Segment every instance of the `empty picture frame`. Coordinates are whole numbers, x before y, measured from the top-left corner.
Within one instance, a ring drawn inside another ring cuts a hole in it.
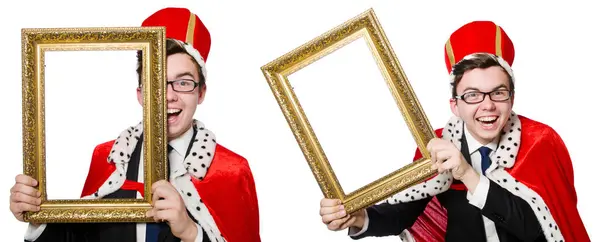
[[[347,212],[351,213],[379,202],[394,194],[433,176],[437,171],[430,168],[430,155],[425,147],[435,134],[380,25],[372,8],[265,65],[261,69],[308,163],[313,174],[325,197],[340,199]],[[378,165],[375,157],[383,151],[388,153],[380,158],[404,161],[386,167]],[[413,161],[416,148],[423,152],[423,158]],[[344,174],[349,166],[357,169],[354,174]],[[369,91],[368,101],[361,96]],[[396,154],[395,150],[405,152],[402,156]]]
[[[25,213],[25,221],[36,223],[149,222],[154,220],[145,217],[152,203],[151,185],[155,182],[167,178],[166,135],[166,86],[165,27],[119,27],[93,28],[35,28],[22,29],[22,95],[23,173],[37,180],[42,202],[40,211]],[[138,166],[143,166],[144,199],[81,199],[83,181],[90,168],[90,162],[95,145],[116,139],[119,134],[135,123],[129,120],[126,126],[121,125],[115,130],[107,128],[110,121],[122,119],[119,114],[141,110],[134,118],[143,125],[143,135],[130,138],[142,138],[143,152]],[[137,52],[142,52],[141,89],[142,104],[136,99],[137,77]],[[126,96],[128,104],[114,105],[107,104],[108,100],[113,100]],[[85,129],[67,129],[68,125],[87,125]],[[86,143],[84,137],[93,140]],[[65,137],[71,137],[65,144]],[[101,110],[97,107],[112,109]],[[132,87],[124,90],[127,85]],[[72,186],[68,183],[77,183]]]

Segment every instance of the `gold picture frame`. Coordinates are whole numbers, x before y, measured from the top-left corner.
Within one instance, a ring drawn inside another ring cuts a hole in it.
[[[336,198],[341,200],[347,212],[352,213],[358,210],[372,205],[398,192],[422,181],[434,175],[437,170],[432,170],[429,162],[430,155],[426,148],[428,142],[436,136],[412,88],[404,73],[372,8],[366,11],[267,64],[260,67],[302,151],[319,186],[326,198]],[[358,38],[364,38],[406,122],[418,147],[423,152],[423,158],[388,174],[347,194],[343,190],[317,138],[289,81],[288,76],[343,47]]]
[[[62,223],[121,222],[149,222],[154,220],[146,218],[146,213],[151,207],[152,198],[151,191],[151,183],[167,178],[166,135],[166,81],[165,27],[93,27],[89,28],[22,28],[22,91],[23,173],[37,180],[42,202],[40,211],[26,213],[23,218],[30,223]],[[139,163],[144,165],[144,199],[112,199],[48,200],[46,190],[46,171],[45,102],[44,55],[48,50],[73,51],[91,50],[95,51],[116,50],[141,50],[143,58],[142,85],[143,101],[143,123],[144,127],[143,142],[145,148],[143,154],[144,159]]]

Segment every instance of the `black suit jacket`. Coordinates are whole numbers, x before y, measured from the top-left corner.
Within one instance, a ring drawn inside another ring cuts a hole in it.
[[[49,223],[41,235],[35,242],[136,242],[136,223]],[[126,178],[132,181],[137,181],[138,177],[138,170],[140,163],[140,156],[142,144],[142,138],[140,138],[129,162]],[[180,242],[181,240],[172,234],[169,226],[164,223],[160,224],[161,229],[158,236],[158,242]],[[126,190],[119,189],[113,193],[106,196],[102,199],[115,198],[136,198],[136,191]],[[203,242],[211,241],[203,230]],[[190,215],[188,210],[188,214],[195,223],[199,223]],[[191,150],[191,142],[187,152]],[[194,136],[197,134],[194,131]]]
[[[470,204],[466,197],[468,191],[454,190],[449,190],[440,194],[436,195],[441,205],[446,208],[448,217],[445,240],[449,242],[458,241],[462,242],[467,241],[471,242],[486,241],[486,237],[482,215],[493,221],[499,238],[501,242],[524,241],[546,241],[539,223],[531,207],[521,198],[514,195],[491,180],[485,206],[481,209]],[[369,217],[368,229],[363,234],[351,238],[357,239],[374,236],[381,236],[398,235],[404,230],[411,227],[424,210],[433,197],[428,197],[421,200],[405,203],[392,204],[386,203],[372,206],[366,209]],[[461,152],[469,164],[471,163],[466,140],[463,134]],[[461,181],[454,181],[455,184]]]

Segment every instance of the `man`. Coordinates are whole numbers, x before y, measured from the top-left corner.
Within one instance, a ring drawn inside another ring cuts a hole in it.
[[[514,99],[514,77],[511,67],[514,57],[513,44],[502,28],[490,21],[475,21],[465,25],[452,34],[446,44],[446,63],[450,76],[452,91],[450,107],[454,115],[443,129],[435,130],[438,137],[431,140],[427,147],[431,155],[432,168],[438,170],[438,175],[397,194],[380,204],[369,207],[347,216],[337,200],[325,199],[321,201],[321,213],[323,221],[332,230],[349,229],[349,235],[354,239],[375,236],[400,235],[404,241],[564,241],[571,242],[590,241],[577,209],[577,200],[573,180],[572,164],[567,149],[558,134],[549,126],[516,114],[512,110]],[[415,160],[421,158],[421,152],[417,150]]]
[[[166,8],[156,12],[143,22],[142,26],[166,26],[168,129],[167,134],[169,142],[169,167],[170,181],[159,181],[152,185],[153,207],[146,215],[159,223],[145,224],[108,223],[100,224],[30,224],[25,240],[30,241],[129,241],[199,241],[206,242],[229,241],[244,241],[259,242],[259,219],[257,199],[253,177],[246,159],[218,144],[214,135],[199,121],[193,118],[197,105],[202,104],[206,91],[206,74],[205,61],[209,52],[211,41],[209,32],[197,16],[185,8]],[[95,148],[88,176],[82,192],[82,199],[122,198],[140,198],[143,194],[142,136],[143,128],[140,124],[126,128],[116,139],[99,145]],[[39,210],[39,193],[35,188],[38,182],[24,175],[19,175],[11,192],[11,211],[21,222],[23,212]],[[143,104],[142,88],[137,88],[138,103]],[[138,74],[141,79],[141,56],[138,52]]]

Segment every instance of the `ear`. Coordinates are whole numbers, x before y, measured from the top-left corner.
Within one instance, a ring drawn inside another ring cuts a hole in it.
[[[204,100],[206,94],[207,86],[205,83],[200,90],[198,96],[199,94],[198,103],[196,104],[200,105]]]
[[[143,106],[143,99],[142,92],[140,87],[139,86],[136,90],[137,95],[137,99],[140,105]]]
[[[458,100],[453,98],[450,98],[449,102],[452,113],[457,117],[460,117],[458,110],[457,104]]]

